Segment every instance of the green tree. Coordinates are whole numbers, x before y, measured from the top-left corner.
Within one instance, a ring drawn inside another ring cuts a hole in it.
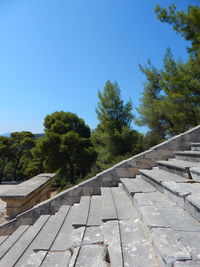
[[[116,130],[121,133],[123,129],[123,127],[130,127],[131,122],[133,118],[133,116],[131,112],[132,110],[132,105],[131,101],[129,101],[124,105],[123,101],[121,98],[121,92],[117,82],[112,83],[108,80],[105,85],[103,93],[101,93],[100,89],[98,92],[99,102],[96,111],[98,119],[103,127],[108,131],[106,132],[112,133]]]
[[[30,152],[31,152],[32,158],[31,162],[30,160],[24,172],[26,176],[31,177],[32,177],[40,173],[46,172],[45,171],[44,162],[45,158],[40,149],[38,144],[40,139],[37,139],[35,142],[35,147],[32,148]]]
[[[12,162],[11,166],[12,178],[14,180],[25,178],[26,178],[25,171],[26,168],[32,158],[31,154],[31,150],[35,145],[34,139],[34,135],[30,132],[26,131],[21,131],[23,132],[16,132],[12,133],[10,138],[12,153]]]
[[[139,125],[147,125],[153,134],[149,134],[149,137],[156,136],[160,142],[167,137],[175,135],[185,131],[190,128],[196,126],[200,121],[200,109],[199,105],[200,99],[200,85],[199,80],[194,75],[194,69],[191,65],[191,62],[183,63],[181,60],[175,61],[169,48],[166,52],[163,62],[163,66],[161,70],[158,70],[149,63],[149,65],[141,68],[142,72],[145,74],[147,81],[144,87],[143,96],[141,99],[141,104],[137,111],[141,114],[136,121]]]
[[[11,148],[11,142],[10,138],[6,137],[0,136],[0,183],[2,183],[2,181],[6,174],[6,168],[9,162],[10,161],[11,161],[13,154]]]
[[[168,126],[165,119],[165,114],[163,114],[161,109],[160,104],[162,100],[162,89],[160,85],[161,77],[160,70],[156,69],[152,64],[150,60],[144,67],[140,65],[140,69],[142,73],[146,76],[146,80],[147,80],[144,84],[144,89],[142,94],[142,98],[140,100],[141,104],[137,110],[139,114],[139,118],[135,118],[135,122],[140,126],[147,126],[151,130],[148,134],[148,141],[152,146],[164,140],[165,136],[165,128]]]
[[[92,138],[94,144],[97,149],[98,153],[98,158],[99,164],[106,164],[110,163],[115,160],[116,157],[129,153],[133,153],[134,149],[136,149],[136,145],[139,138],[139,133],[131,129],[131,123],[133,119],[132,110],[132,104],[129,100],[125,105],[121,97],[121,92],[117,82],[112,83],[109,81],[107,81],[104,88],[103,92],[98,91],[99,102],[96,111],[99,123],[96,129],[93,133]]]
[[[61,112],[55,112],[47,116],[44,121],[45,131],[46,136],[38,140],[38,147],[41,152],[41,155],[44,156],[44,167],[49,171],[57,172],[59,176],[64,178],[64,183],[74,183],[76,178],[80,175],[80,176],[84,177],[88,172],[96,159],[96,153],[91,143],[90,138],[90,131],[89,127],[85,124],[84,120],[80,119],[77,115],[69,112],[59,111]]]
[[[181,11],[176,11],[176,6],[173,4],[167,8],[163,8],[159,5],[156,6],[155,11],[159,20],[166,23],[170,24],[173,26],[174,30],[181,34],[186,40],[191,41],[192,46],[188,49],[190,52],[199,53],[200,43],[200,8],[197,6],[193,6],[189,5],[188,8],[187,12]]]
[[[188,61],[184,63],[180,59],[176,61],[173,57],[170,49],[167,50],[163,61],[163,66],[160,70],[156,70],[151,64],[141,68],[142,72],[146,75],[147,82],[144,87],[143,95],[140,106],[138,109],[140,115],[136,122],[141,125],[147,125],[150,129],[147,140],[152,138],[152,135],[164,138],[180,133],[200,123],[200,109],[199,105],[200,101],[200,49],[200,8],[195,6],[189,6],[187,12],[177,11],[175,5],[172,5],[167,8],[163,8],[158,5],[155,10],[160,21],[171,24],[175,30],[179,33],[187,40],[191,42],[191,47],[188,49],[189,55]]]
[[[200,83],[194,76],[193,70],[190,65],[190,61],[184,63],[180,60],[176,61],[174,60],[170,50],[167,50],[164,60],[162,74],[162,78],[160,84],[165,95],[162,105],[163,111],[167,116],[168,121],[171,122],[168,130],[170,134],[177,134],[183,132],[192,127],[196,126],[200,121],[200,108],[199,104],[200,100]]]

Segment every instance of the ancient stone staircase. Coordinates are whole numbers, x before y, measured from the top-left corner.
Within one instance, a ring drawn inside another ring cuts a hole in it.
[[[193,143],[190,151],[180,151],[174,152],[174,158],[157,162],[156,166],[151,169],[141,169],[140,174],[133,178],[121,178],[118,187],[101,187],[101,195],[82,196],[79,203],[72,205],[62,205],[55,215],[41,215],[33,225],[21,225],[9,236],[0,235],[0,266],[4,267],[15,266],[65,266],[92,267],[111,266],[116,267],[120,266],[127,267],[156,267],[160,266],[173,267],[196,267],[200,265],[200,184],[192,179],[190,167],[200,167],[200,143]]]

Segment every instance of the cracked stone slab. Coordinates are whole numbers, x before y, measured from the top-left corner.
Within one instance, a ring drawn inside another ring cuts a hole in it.
[[[75,267],[75,265],[77,260],[78,254],[79,256],[80,247],[77,247],[73,249],[73,253],[70,259],[69,265],[66,267]]]
[[[153,206],[154,204],[152,200],[151,202],[151,200],[147,195],[146,193],[138,193],[134,195],[133,200],[134,203],[139,206]]]
[[[167,207],[171,206],[172,209],[173,207],[178,205],[171,200],[165,195],[164,194],[157,191],[157,192],[150,193],[148,194],[148,198],[158,207]]]
[[[105,264],[104,263],[104,257],[106,254],[106,249],[104,246],[103,241],[104,241],[102,232],[102,228],[99,226],[91,226],[93,227],[88,227],[86,228],[82,227],[74,230],[72,234],[72,243],[73,249],[72,247],[73,252],[69,265],[71,267],[78,266],[83,267],[81,266],[93,266],[92,263],[95,266],[99,266],[95,264]],[[95,261],[95,257],[97,257],[97,263]],[[89,263],[90,260],[91,260],[91,265]],[[90,259],[87,258],[88,257],[90,257]]]
[[[108,249],[111,266],[115,266],[119,267],[123,266],[122,254],[121,247],[121,243],[119,229],[119,224],[117,220],[115,221],[108,221],[103,224],[103,230],[104,242]]]
[[[40,250],[42,251],[35,252],[37,253],[33,252],[31,254],[27,256],[26,261],[27,262],[22,262],[20,263],[20,267],[25,267],[29,266],[34,267],[39,267],[41,264],[43,260],[47,254],[47,251]]]
[[[94,226],[101,225],[102,223],[102,205],[101,196],[92,196],[91,199],[89,214],[87,224],[87,226]]]
[[[54,250],[65,250],[72,246],[72,238],[71,236],[73,232],[73,228],[74,229],[72,225],[73,222],[77,212],[78,206],[72,206],[69,211],[66,218],[63,223],[63,224],[56,237],[52,245],[51,249]]]
[[[102,245],[85,245],[81,247],[80,253],[78,257],[78,259],[76,263],[76,267],[89,267],[87,266],[96,267],[107,267],[109,266],[107,262],[105,261],[106,255],[106,248]]]
[[[127,219],[133,219],[138,217],[137,211],[136,210],[132,204],[126,193],[122,188],[118,187],[112,187],[111,190],[114,200],[117,213],[118,219],[118,220]]]
[[[71,235],[72,243],[72,255],[71,255],[68,267],[74,267],[78,256],[80,251],[81,245],[82,244],[85,231],[85,227],[80,227],[78,228],[73,230]],[[65,266],[67,266],[66,264]]]
[[[102,228],[99,226],[93,226],[91,227],[87,227],[85,233],[83,241],[81,246],[84,245],[89,245],[99,243],[99,244],[101,243],[102,244],[104,240],[102,232]]]
[[[117,215],[115,206],[114,201],[112,194],[111,189],[106,187],[102,187],[101,189],[102,201],[102,221],[112,220],[116,220],[117,219]]]
[[[90,199],[92,199],[88,196],[82,196],[81,199],[80,204],[76,207],[78,207],[77,210],[76,218],[74,220],[73,225],[75,228],[83,226],[86,226],[87,222],[88,216],[90,205]]]
[[[85,231],[85,227],[80,227],[76,229],[74,229],[72,230],[71,237],[71,241],[72,247],[80,247],[83,241],[83,239]]]
[[[190,253],[192,257],[193,260],[199,260],[200,262],[200,245],[199,247],[200,241],[200,232],[188,232],[180,231],[176,233],[179,235],[182,242],[187,249]]]
[[[193,180],[199,182],[200,182],[200,167],[191,167],[190,170],[191,175]]]
[[[41,265],[43,267],[51,267],[49,266],[57,267],[61,267],[68,266],[70,260],[71,254],[71,252],[69,251],[60,251],[56,252],[50,251],[47,255],[44,261]]]
[[[168,221],[165,218],[159,211],[159,209],[154,206],[142,206],[144,207],[140,207],[140,212],[142,217],[142,221],[147,225],[149,229],[158,227],[162,227],[165,228],[170,227],[170,225]]]
[[[139,219],[134,219],[136,220],[123,220],[119,222],[120,224],[120,228],[122,247],[124,262],[124,266],[127,267],[132,267],[134,262],[134,267],[139,267],[144,266],[153,267],[157,266],[157,263],[152,249],[150,240],[145,237],[141,223]]]
[[[157,252],[157,255],[160,260],[161,265],[168,267],[172,267],[174,262],[177,261],[191,260],[191,256],[187,249],[186,248],[179,239],[179,237],[172,229],[168,228],[153,228],[151,231],[152,242]]]
[[[165,220],[167,220],[172,229],[176,231],[185,231],[196,232],[200,232],[200,225],[186,212],[177,206],[176,208],[176,206],[172,208],[170,206],[168,207],[163,207],[165,208],[160,207],[159,210],[162,214],[164,216]]]

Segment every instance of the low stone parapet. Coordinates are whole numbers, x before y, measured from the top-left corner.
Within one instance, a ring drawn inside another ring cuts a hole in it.
[[[51,178],[55,176],[55,174],[49,173],[45,174],[44,172],[44,174],[40,174],[24,182],[19,184],[14,187],[12,187],[12,190],[8,190],[2,193],[0,191],[0,199],[6,202],[7,203],[6,208],[6,219],[8,219],[12,218],[39,203],[50,198],[51,194]]]

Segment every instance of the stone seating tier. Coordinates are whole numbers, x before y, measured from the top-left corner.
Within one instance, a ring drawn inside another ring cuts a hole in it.
[[[42,215],[31,225],[27,224],[21,225],[11,234],[3,233],[3,227],[0,238],[0,267],[23,266],[45,266],[96,267],[102,266],[109,267],[142,267],[200,267],[200,185],[199,180],[196,176],[200,176],[198,156],[195,151],[195,161],[191,161],[194,155],[186,150],[183,154],[179,152],[174,154],[176,158],[165,160],[159,160],[152,169],[140,169],[139,174],[134,177],[121,177],[117,186],[102,186],[99,195],[82,196],[79,203],[75,203],[66,206],[65,198],[57,213]],[[191,147],[200,148],[195,142]],[[76,186],[77,191],[81,189]]]

